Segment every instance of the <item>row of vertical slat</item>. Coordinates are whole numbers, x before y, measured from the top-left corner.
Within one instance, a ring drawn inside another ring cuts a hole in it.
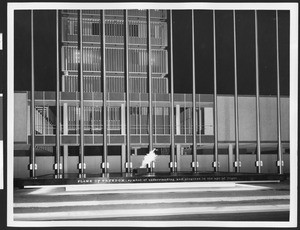
[[[129,49],[129,73],[147,73],[148,59],[147,49]],[[124,73],[124,48],[106,48],[106,71],[116,73]],[[101,55],[100,48],[96,47],[83,47],[83,71],[90,72],[97,72],[101,71]],[[63,60],[62,71],[78,71],[79,53],[77,47],[71,46],[62,46],[62,54]],[[152,49],[151,65],[152,69],[152,73],[157,74],[168,74],[167,59],[167,51],[158,49]]]
[[[105,33],[106,37],[105,40],[107,44],[120,44],[124,43],[124,33],[125,35],[124,28],[124,21],[122,20],[105,20]]]
[[[106,48],[106,72],[121,73],[125,72],[124,71],[124,49],[118,48]]]
[[[72,106],[68,106],[68,128],[69,134],[79,134],[79,107]]]
[[[116,19],[105,19],[105,24],[106,44],[124,44],[124,37],[125,33],[124,28],[124,21]],[[147,26],[146,21],[129,20],[129,44],[143,45],[147,45]],[[83,19],[83,42],[96,42],[100,43],[100,19],[90,18],[86,19]],[[160,21],[151,22],[151,44],[159,46],[167,46],[167,23]],[[77,37],[78,32],[77,23],[77,18],[62,18],[62,42],[77,42],[78,38]]]
[[[102,124],[103,114],[102,107],[85,106],[84,109],[84,128],[85,130],[89,130],[93,133],[97,133],[97,131],[102,131],[103,126]],[[73,106],[68,106],[68,130],[69,134],[79,134],[79,122],[78,122],[80,118],[79,107]],[[108,129],[111,130],[121,130],[121,108],[119,107],[109,107],[108,110]]]
[[[107,77],[107,92],[119,93],[123,93],[125,92],[124,79],[123,77]]]
[[[166,19],[167,17],[167,12],[164,10],[154,9],[150,11],[150,13],[151,17],[155,18]],[[146,17],[146,10],[142,10],[132,9],[133,10],[128,10],[128,16],[139,17]],[[111,16],[123,16],[124,13],[123,10],[105,10],[105,14]],[[84,10],[82,11],[83,15],[98,15],[100,14],[100,10]],[[61,12],[65,13],[70,14],[76,14],[77,12],[77,10],[64,10]]]
[[[85,47],[83,50],[83,71],[98,72],[101,70],[101,57],[100,48],[92,47]],[[62,62],[63,60],[62,67],[62,71],[78,71],[79,56],[79,51],[77,47],[71,46],[63,46],[62,49]]]
[[[165,107],[154,107],[153,112],[153,116],[154,126],[153,133],[155,134],[159,134],[163,135],[166,134],[170,134],[170,122],[169,109],[171,108]]]
[[[111,130],[121,130],[121,108],[119,107],[109,107],[108,110],[108,129]]]
[[[103,92],[101,87],[102,83],[101,77],[97,76],[84,76],[83,85],[84,92]],[[124,93],[125,91],[125,86],[124,77],[116,76],[107,77],[107,92]],[[143,77],[130,77],[130,83],[129,81],[130,89],[130,93],[147,93],[147,78]],[[63,87],[64,85],[63,92],[78,92],[78,79],[77,75],[63,75]],[[165,94],[168,93],[168,79],[160,77],[154,78],[153,76],[153,93]]]

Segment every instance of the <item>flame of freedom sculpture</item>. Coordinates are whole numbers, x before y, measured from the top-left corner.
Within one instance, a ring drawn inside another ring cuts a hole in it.
[[[145,156],[143,160],[142,164],[140,168],[145,168],[153,162],[155,162],[157,155],[156,156],[155,152],[157,149],[155,148],[146,155]]]

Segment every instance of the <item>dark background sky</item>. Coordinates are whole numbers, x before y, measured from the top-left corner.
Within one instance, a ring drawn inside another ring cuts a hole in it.
[[[55,90],[56,62],[55,35],[56,31],[55,18],[55,11],[45,11],[34,11],[35,68],[36,90]],[[236,11],[237,55],[238,93],[245,95],[255,95],[255,52],[254,21],[254,11]],[[174,65],[175,93],[192,93],[192,57],[191,34],[191,11],[183,10],[173,10]],[[212,10],[195,10],[195,39],[196,93],[213,93],[213,35]],[[258,11],[259,59],[260,95],[276,95],[276,53],[275,20],[275,11]],[[233,11],[216,11],[216,34],[217,56],[217,76],[218,94],[234,94],[233,29]],[[30,90],[31,63],[30,24],[30,11],[15,11],[15,91]],[[279,11],[279,36],[281,95],[289,95],[289,11]]]

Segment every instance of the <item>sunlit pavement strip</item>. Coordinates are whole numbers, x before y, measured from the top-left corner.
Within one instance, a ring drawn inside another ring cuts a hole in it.
[[[211,187],[209,188],[216,187],[235,187],[236,183],[234,182],[194,182],[184,183],[181,182],[177,183],[131,183],[109,184],[85,184],[69,185],[65,185],[66,191],[81,191],[102,190],[115,190],[124,189],[128,190],[145,189],[153,189],[186,188],[204,188]]]
[[[202,198],[186,198],[164,199],[150,199],[128,200],[116,200],[94,201],[83,201],[61,202],[47,202],[25,203],[15,203],[13,208],[44,208],[54,207],[87,206],[92,206],[111,205],[115,205],[138,204],[155,204],[170,203],[168,204],[175,203],[189,203],[189,202],[193,203],[214,202],[235,202],[248,201],[271,200],[289,200],[290,196],[288,195],[283,195],[279,196],[266,196],[232,197],[218,197],[210,198],[212,197]]]
[[[220,187],[210,187],[208,186],[206,187],[199,186],[189,187],[186,183],[185,187],[180,188],[174,186],[173,188],[169,187],[163,188],[159,187],[155,188],[149,188],[146,184],[140,185],[140,189],[131,185],[129,190],[124,188],[120,189],[113,189],[108,187],[98,187],[98,189],[87,190],[79,191],[63,191],[64,188],[60,187],[61,188],[49,187],[44,187],[31,192],[28,194],[35,195],[42,195],[42,194],[51,196],[64,195],[78,195],[85,194],[83,195],[100,194],[115,194],[122,193],[120,194],[127,193],[159,193],[182,192],[198,192],[221,191],[243,191],[258,190],[271,189],[267,186],[249,185],[231,183],[226,186]]]
[[[22,220],[48,220],[71,219],[82,219],[87,218],[91,219],[94,218],[101,219],[105,218],[124,217],[154,216],[182,215],[201,214],[209,214],[232,213],[238,213],[261,212],[266,212],[289,211],[289,205],[262,205],[260,206],[238,206],[216,207],[204,207],[180,208],[140,209],[131,209],[130,211],[121,209],[117,210],[111,210],[108,212],[107,210],[79,211],[72,211],[41,213],[30,213],[14,214],[14,219],[19,221]]]

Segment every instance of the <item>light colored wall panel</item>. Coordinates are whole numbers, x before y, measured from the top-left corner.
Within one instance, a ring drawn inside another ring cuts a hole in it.
[[[256,141],[256,114],[255,97],[245,96],[240,96],[238,102],[239,100],[239,137],[240,141]],[[234,96],[218,96],[218,135],[219,141],[235,141],[234,107]],[[277,102],[275,97],[263,96],[265,97],[260,97],[260,106],[261,128],[261,141],[277,141]],[[281,117],[282,137],[282,141],[289,141],[289,98],[281,98]]]
[[[161,156],[157,156],[155,163],[155,167],[154,171],[159,172],[166,172],[170,171],[169,164],[170,160],[170,156],[166,155],[159,155]]]
[[[289,120],[290,112],[290,107],[289,98],[281,98],[281,128],[282,136],[281,134],[282,141],[289,141],[290,131],[290,122],[289,124],[290,118]]]
[[[133,169],[136,168],[140,168],[140,167],[142,164],[142,162],[144,158],[144,156],[140,155],[136,155],[138,156],[131,156],[132,161]]]
[[[102,157],[100,156],[85,156],[86,169],[85,172],[87,174],[93,174],[102,173],[101,165],[102,159]]]
[[[238,103],[239,113],[239,140],[242,141],[256,141],[256,106],[255,97],[239,97]]]
[[[219,171],[222,172],[228,172],[228,154],[224,155],[225,154],[220,154],[218,157],[220,164],[220,166]]]
[[[28,164],[29,166],[29,157],[25,156],[23,158],[23,156],[21,157],[14,157],[14,178],[25,178],[29,177]]]
[[[274,97],[261,97],[260,100],[260,106],[261,126],[261,140],[264,141],[276,141],[277,139],[277,105],[276,98]]]
[[[286,173],[290,173],[290,154],[283,154],[283,159],[284,163],[283,172]]]
[[[261,155],[261,159],[263,162],[262,173],[277,173],[277,165],[276,167],[277,155],[275,154],[263,154]]]
[[[14,96],[14,141],[17,142],[27,142],[27,122],[28,116],[31,114],[27,114],[27,93],[15,93]]]
[[[212,167],[212,163],[214,159],[213,156],[214,155],[197,155],[197,159],[199,163],[199,166],[198,171],[201,172],[210,172],[214,171],[214,168]]]
[[[204,108],[204,134],[207,135],[212,135],[214,134],[213,123],[213,108],[209,107],[205,107],[207,108]]]
[[[234,113],[234,102],[233,97],[225,96],[220,96],[217,98],[218,110],[218,140],[221,141],[234,141],[235,139],[235,134]]]
[[[37,156],[36,159],[37,169],[36,174],[37,176],[41,176],[49,174],[54,174],[53,166],[55,162],[55,157],[53,156]]]
[[[108,156],[109,168],[109,170],[108,171],[113,173],[114,172],[121,172],[121,156]]]
[[[256,171],[255,160],[256,162],[256,155],[252,154],[240,154],[241,167],[240,170],[241,173],[255,173]]]

